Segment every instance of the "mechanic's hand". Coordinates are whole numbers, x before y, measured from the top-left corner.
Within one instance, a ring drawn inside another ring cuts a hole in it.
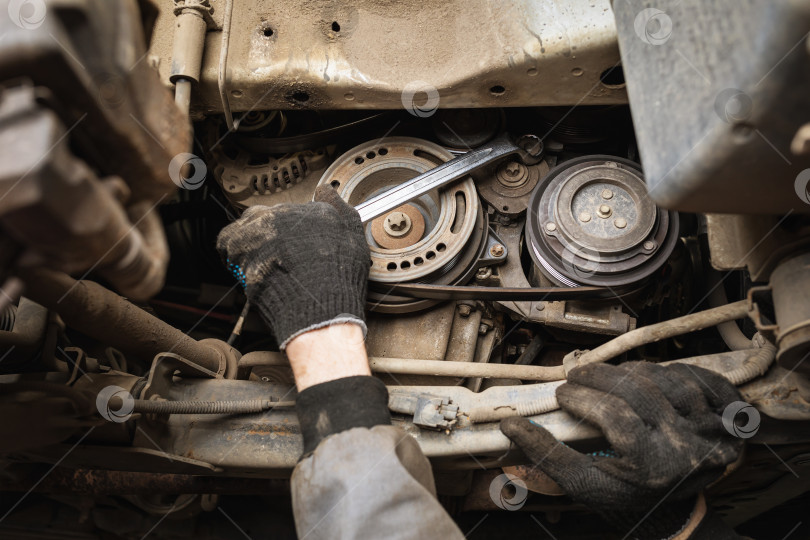
[[[282,204],[271,207],[255,206],[246,210],[241,218],[223,229],[217,239],[217,248],[229,268],[245,289],[249,301],[258,308],[272,330],[282,350],[294,338],[306,332],[342,322],[356,322],[365,332],[364,311],[366,288],[370,264],[370,254],[359,216],[330,186],[320,186],[315,193],[316,202],[304,204]]]
[[[501,422],[501,430],[545,473],[555,481],[572,498],[587,505],[631,537],[648,538],[668,538],[682,529],[692,513],[697,496],[706,485],[720,477],[729,465],[736,461],[743,447],[743,440],[730,434],[722,425],[722,413],[728,404],[741,399],[735,387],[721,376],[701,368],[679,364],[663,366],[642,362],[628,362],[618,366],[603,364],[586,365],[571,370],[567,382],[558,388],[556,393],[561,409],[601,429],[613,450],[593,455],[582,454],[556,440],[548,431],[524,418],[509,418]]]

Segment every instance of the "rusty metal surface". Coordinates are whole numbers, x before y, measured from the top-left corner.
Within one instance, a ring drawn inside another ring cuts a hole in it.
[[[77,281],[65,274],[44,270],[29,271],[25,277],[29,286],[29,295],[31,299],[58,313],[72,327],[105,343],[149,361],[157,354],[169,350],[209,369],[220,376],[225,375],[229,368],[227,355],[213,341],[203,344],[150,314],[109,290],[91,281]],[[233,364],[231,371],[236,370]]]
[[[636,319],[628,314],[622,311],[622,305],[602,302],[591,303],[568,301],[556,301],[554,302],[544,302],[542,311],[535,309],[532,318],[549,326],[561,329],[605,335],[621,335],[636,328]]]
[[[625,89],[601,84],[599,75],[619,62],[616,31],[609,0],[510,0],[493,3],[485,0],[455,0],[443,2],[395,2],[368,0],[346,3],[328,3],[312,0],[287,0],[282,2],[234,0],[224,87],[232,111],[304,108],[341,109],[400,109],[403,105],[403,93],[414,107],[414,96],[427,87],[436,89],[442,107],[608,104],[627,103]],[[208,113],[223,111],[218,84],[222,32],[208,32],[199,87],[199,100],[191,106]],[[169,85],[174,19],[171,0],[163,0],[151,52],[158,60],[162,80]],[[224,2],[217,2],[213,16],[218,27],[223,26]],[[417,96],[416,106],[423,105]]]
[[[473,314],[469,317],[461,317],[452,301],[426,311],[396,316],[376,315],[369,318],[368,323],[369,330],[366,340],[367,351],[370,357],[389,358],[413,358],[425,360],[446,360],[463,362],[472,360],[477,340],[480,315]],[[430,375],[419,375],[398,374],[388,378],[397,384],[459,384],[462,379],[455,377],[437,377]]]
[[[409,203],[395,209],[386,215],[375,218],[371,223],[372,236],[379,246],[385,249],[399,249],[408,247],[418,242],[424,233],[425,229],[425,220],[417,208]]]
[[[562,488],[540,469],[536,466],[522,465],[502,467],[505,473],[514,475],[521,479],[529,490],[542,494],[556,496],[564,495]]]

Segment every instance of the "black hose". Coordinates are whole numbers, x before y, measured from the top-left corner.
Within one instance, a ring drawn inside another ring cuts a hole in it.
[[[522,365],[530,365],[537,357],[545,344],[542,336],[538,333],[533,338],[521,355],[515,362],[515,364]]]

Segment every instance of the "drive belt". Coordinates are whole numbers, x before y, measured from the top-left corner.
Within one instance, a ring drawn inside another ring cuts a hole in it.
[[[475,300],[498,301],[552,301],[613,298],[625,295],[629,291],[600,287],[583,286],[579,287],[568,287],[528,288],[506,287],[455,286],[441,285],[414,284],[373,284],[372,291],[376,294],[387,296],[395,296],[434,300]]]

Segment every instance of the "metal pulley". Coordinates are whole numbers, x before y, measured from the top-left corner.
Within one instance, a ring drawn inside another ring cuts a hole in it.
[[[370,214],[363,226],[371,253],[370,281],[384,290],[397,283],[412,282],[453,285],[466,283],[473,275],[487,248],[487,220],[480,204],[472,178],[464,176],[428,190],[409,192],[404,200],[391,207]],[[394,137],[359,145],[338,158],[324,173],[319,183],[332,185],[351,206],[362,207],[367,201],[380,201],[383,194],[396,192],[409,184],[410,179],[424,177],[424,173],[435,170],[454,157],[449,151],[429,141],[405,137]],[[382,294],[372,290],[369,294],[369,306],[376,311],[401,313],[414,311],[433,305],[437,301]]]
[[[670,256],[678,239],[678,216],[676,212],[658,208],[648,196],[640,167],[631,161],[611,156],[595,155],[567,161],[553,169],[537,187],[531,196],[527,213],[526,244],[532,259],[542,274],[558,285],[572,287],[582,285],[617,287],[638,282],[660,268]]]

